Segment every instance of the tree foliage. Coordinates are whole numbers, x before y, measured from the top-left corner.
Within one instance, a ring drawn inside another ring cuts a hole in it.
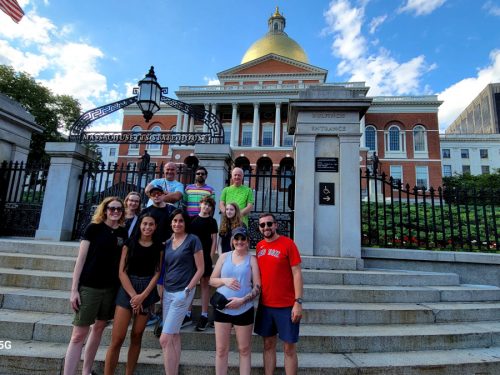
[[[469,190],[476,189],[474,190],[489,189],[493,188],[500,189],[500,170],[496,170],[496,172],[491,174],[472,175],[468,173],[463,174],[459,175],[455,175],[451,177],[443,177],[443,186],[446,188],[456,188],[465,190]]]
[[[30,150],[28,161],[38,161],[47,159],[44,149],[46,142],[62,140],[61,131],[69,128],[80,115],[81,109],[79,102],[75,99],[68,95],[57,95],[41,84],[28,74],[23,72],[16,72],[12,67],[4,65],[0,65],[0,92],[8,96],[19,103],[29,112],[35,117],[35,122],[43,127],[43,133],[39,134],[33,134],[31,141]]]

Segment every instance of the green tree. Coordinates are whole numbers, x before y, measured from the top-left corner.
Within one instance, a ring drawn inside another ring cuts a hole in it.
[[[4,65],[0,65],[0,91],[14,100],[18,102],[29,112],[35,117],[35,122],[44,128],[43,133],[39,134],[33,134],[30,147],[30,153],[28,157],[28,161],[48,160],[44,151],[45,143],[49,141],[58,141],[63,139],[60,132],[69,128],[80,115],[81,109],[79,102],[75,99],[68,95],[57,95],[53,93],[28,74],[23,72],[16,72],[12,67]]]

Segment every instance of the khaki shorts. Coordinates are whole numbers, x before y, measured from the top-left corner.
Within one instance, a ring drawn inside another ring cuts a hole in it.
[[[114,316],[116,292],[116,288],[112,288],[100,289],[83,286],[80,286],[79,290],[80,296],[80,308],[75,314],[73,322],[73,325],[78,326],[90,326],[97,320],[111,320]]]

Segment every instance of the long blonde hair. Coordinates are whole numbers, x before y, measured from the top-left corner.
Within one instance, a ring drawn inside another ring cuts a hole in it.
[[[126,196],[124,200],[124,206],[126,211],[128,208],[128,201],[130,196],[137,196],[139,199],[139,205],[138,210],[140,213],[141,205],[141,197],[140,193],[139,193],[135,191],[130,191]]]
[[[123,209],[119,222],[120,226],[124,222],[125,218],[125,214],[124,210],[125,206],[121,198],[114,196],[109,196],[111,197],[107,197],[99,204],[94,213],[91,221],[92,223],[99,224],[105,221],[107,217],[106,211],[108,206],[110,202],[116,201],[120,203]]]
[[[243,224],[240,210],[238,204],[234,203],[229,203],[225,206],[227,207],[229,205],[233,206],[235,210],[235,214],[233,218],[231,219],[227,218],[225,212],[223,212],[219,233],[221,236],[225,236],[226,234],[231,232],[234,228],[243,226]]]

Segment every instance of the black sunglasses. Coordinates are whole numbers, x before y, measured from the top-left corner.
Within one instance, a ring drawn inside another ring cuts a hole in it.
[[[259,223],[259,227],[261,228],[265,228],[266,224],[267,226],[268,227],[273,227],[271,226],[275,223],[273,222],[261,222],[263,223]]]
[[[123,211],[123,207],[115,207],[109,206],[108,205],[107,210],[114,212],[121,212]]]

